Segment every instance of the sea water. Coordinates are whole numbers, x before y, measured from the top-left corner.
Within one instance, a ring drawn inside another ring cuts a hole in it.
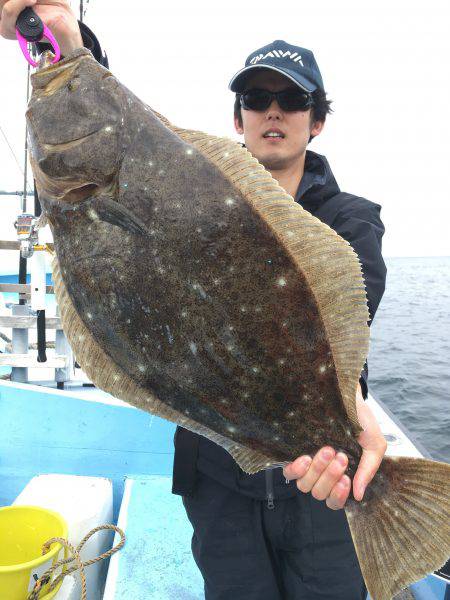
[[[369,387],[373,396],[386,404],[418,441],[422,443],[435,459],[450,461],[450,257],[429,257],[425,258],[386,258],[388,272],[386,290],[371,328],[371,345],[369,355]]]

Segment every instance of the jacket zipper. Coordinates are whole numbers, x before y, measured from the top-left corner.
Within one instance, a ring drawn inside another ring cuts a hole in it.
[[[274,498],[273,475],[273,469],[269,469],[265,471],[266,494],[267,504],[267,508],[271,510],[274,509]]]

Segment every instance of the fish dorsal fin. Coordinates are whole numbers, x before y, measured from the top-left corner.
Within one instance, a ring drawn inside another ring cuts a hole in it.
[[[145,411],[178,424],[194,432],[204,436],[226,449],[247,473],[255,473],[266,467],[274,465],[274,461],[258,452],[248,449],[202,425],[163,403],[146,389],[140,386],[124,371],[111,358],[99,345],[78,314],[64,284],[56,256],[54,256],[52,268],[55,293],[60,312],[63,328],[77,360],[89,378],[97,387],[126,402]]]
[[[362,270],[358,257],[348,242],[339,236],[335,231],[305,210],[292,198],[251,154],[248,150],[232,140],[174,126],[164,117],[153,111],[163,123],[183,140],[193,146],[219,169],[223,174],[245,197],[253,208],[270,227],[292,258],[294,263],[304,275],[316,299],[331,348],[344,407],[356,433],[361,430],[356,411],[356,389],[369,347],[368,308]]]

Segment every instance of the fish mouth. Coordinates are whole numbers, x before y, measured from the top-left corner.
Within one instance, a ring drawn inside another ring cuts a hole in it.
[[[81,62],[90,57],[90,52],[84,48],[78,48],[63,59],[56,63],[44,66],[31,75],[31,80],[33,89],[43,95],[48,96],[52,95],[65,85],[68,85],[73,78]]]

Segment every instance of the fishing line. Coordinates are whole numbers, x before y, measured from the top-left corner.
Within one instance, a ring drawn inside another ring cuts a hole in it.
[[[22,175],[24,175],[23,169],[22,168],[15,154],[11,145],[10,144],[5,132],[4,131],[1,125],[0,126],[0,131],[2,134],[13,156]]]

